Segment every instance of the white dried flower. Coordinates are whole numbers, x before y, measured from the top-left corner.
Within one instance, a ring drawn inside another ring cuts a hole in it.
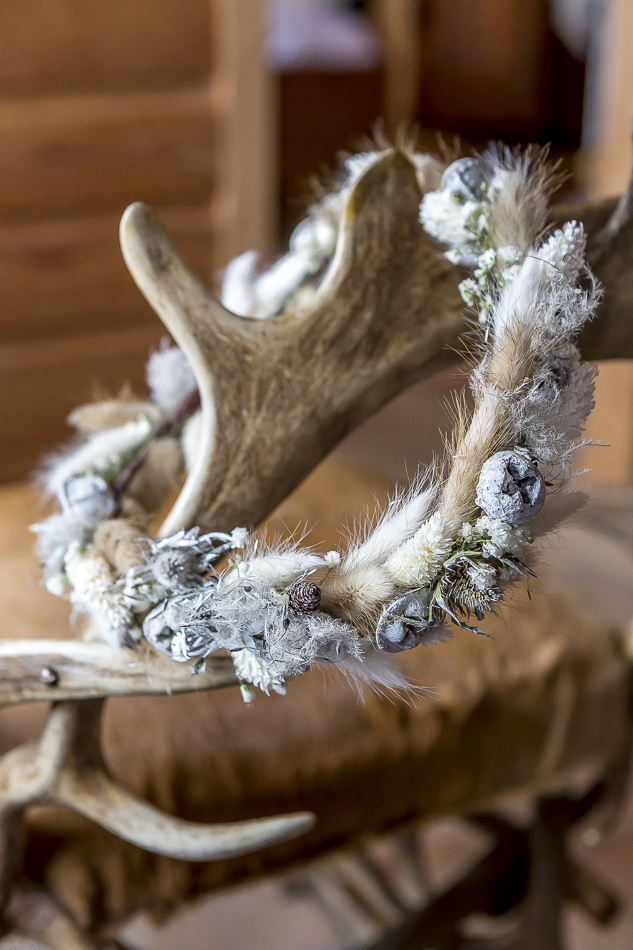
[[[506,264],[513,264],[517,262],[521,259],[522,255],[521,251],[513,245],[506,245],[498,249],[497,252],[498,257]]]
[[[249,649],[236,650],[231,654],[236,674],[240,681],[256,686],[268,695],[271,689],[281,695],[285,695],[287,690],[285,681],[273,664],[260,657],[254,655]]]
[[[570,283],[575,284],[583,267],[586,245],[586,236],[583,225],[574,221],[569,221],[562,228],[555,231],[535,253],[538,258],[549,265],[545,270],[546,276],[551,279],[556,279],[557,274],[566,278]]]
[[[233,529],[230,536],[231,540],[231,548],[236,549],[243,548],[247,543],[249,536],[249,530],[243,527],[238,527]]]
[[[484,273],[488,273],[494,266],[496,264],[497,254],[494,248],[489,248],[480,255],[477,262],[478,266],[478,270],[480,270]],[[475,273],[477,276],[477,269]]]
[[[501,521],[484,515],[475,522],[474,529],[475,533],[490,538],[482,544],[484,556],[498,558],[508,555],[519,558],[522,556],[525,547],[526,537],[524,530]]]
[[[460,295],[466,304],[473,306],[475,302],[479,289],[477,282],[471,278],[467,278],[458,284],[458,288]]]
[[[387,569],[398,582],[406,586],[427,586],[433,579],[441,567],[443,562],[449,554],[452,546],[452,541],[449,528],[440,513],[436,512],[423,524],[413,536],[393,553],[386,562]]]
[[[452,248],[444,253],[444,257],[451,263],[455,265],[459,264],[462,260],[462,251],[458,248]]]
[[[133,627],[133,619],[123,595],[112,591],[112,587],[115,581],[108,563],[103,556],[83,547],[77,542],[71,542],[64,559],[65,571],[71,588],[70,600],[76,607],[89,613],[94,622],[101,639],[113,646],[120,646]]]
[[[340,565],[341,561],[341,556],[339,552],[335,550],[327,551],[324,557],[324,562],[328,570],[332,570]]]
[[[481,204],[472,200],[461,203],[456,202],[451,192],[445,189],[428,193],[423,197],[420,207],[420,221],[427,232],[440,241],[456,246],[464,246],[473,240],[473,222],[477,222],[480,215]]]
[[[487,564],[477,563],[470,561],[466,569],[468,574],[473,584],[478,590],[483,591],[489,590],[496,586],[498,578],[495,568]]]
[[[181,402],[191,393],[197,389],[197,383],[191,365],[182,350],[178,347],[164,347],[151,355],[146,367],[146,376],[152,399],[166,415],[171,415]]]

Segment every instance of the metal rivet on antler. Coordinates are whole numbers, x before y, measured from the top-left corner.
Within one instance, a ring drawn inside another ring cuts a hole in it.
[[[290,608],[297,613],[304,614],[314,612],[319,607],[321,600],[321,589],[317,584],[307,581],[301,581],[292,585],[288,593],[289,603]]]
[[[399,653],[413,648],[433,639],[432,633],[437,630],[439,624],[434,620],[428,620],[430,591],[419,591],[395,599],[384,607],[376,631],[376,641],[378,648],[388,653]]]
[[[497,453],[489,458],[483,465],[477,487],[476,502],[487,516],[515,525],[526,523],[536,516],[542,509],[545,499],[545,482],[535,463],[530,460],[528,456],[519,451],[506,450]]]
[[[43,667],[40,672],[40,677],[43,683],[52,687],[57,686],[59,682],[59,675],[56,670],[50,667]]]

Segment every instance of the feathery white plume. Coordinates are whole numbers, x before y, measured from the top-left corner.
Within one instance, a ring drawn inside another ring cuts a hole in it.
[[[151,355],[146,367],[146,376],[152,399],[166,415],[170,415],[186,397],[197,389],[197,383],[191,365],[182,350],[178,347],[167,346],[160,349]]]
[[[284,552],[272,552],[247,560],[242,561],[237,568],[237,574],[243,578],[255,577],[261,582],[277,589],[284,588],[293,583],[296,579],[325,565],[324,559],[320,556],[304,550],[292,550]]]
[[[221,292],[221,301],[225,308],[235,314],[242,316],[253,315],[257,307],[256,281],[257,277],[257,251],[249,250],[235,258],[227,265],[224,275]]]
[[[44,484],[50,494],[60,495],[67,480],[75,475],[86,474],[106,474],[109,470],[118,465],[124,456],[135,451],[150,433],[152,425],[145,417],[119,427],[97,433],[85,443],[65,456],[54,459],[44,477]]]
[[[343,571],[349,571],[364,566],[384,563],[392,552],[415,534],[426,518],[437,491],[436,487],[430,486],[416,494],[402,499],[397,498],[393,499],[369,536],[359,545],[351,548],[344,560],[342,567]]]
[[[450,552],[452,545],[451,529],[439,511],[435,512],[418,530],[412,537],[395,551],[387,561],[386,567],[397,582],[405,586],[416,587],[425,587],[433,580]]]

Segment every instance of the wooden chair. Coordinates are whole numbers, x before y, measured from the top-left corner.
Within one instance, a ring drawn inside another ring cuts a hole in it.
[[[560,901],[570,895],[591,905],[582,874],[571,867],[564,853],[565,830],[593,804],[619,798],[630,751],[630,654],[632,498],[604,499],[577,545],[556,554],[530,607],[519,592],[511,614],[499,617],[492,630],[495,642],[464,634],[437,648],[414,651],[403,661],[413,680],[434,692],[411,703],[370,696],[361,704],[348,685],[311,674],[293,683],[288,698],[263,700],[253,714],[234,689],[205,694],[202,690],[235,682],[220,659],[192,680],[125,650],[110,668],[96,649],[90,662],[71,644],[50,649],[63,663],[43,662],[45,647],[4,644],[0,700],[60,699],[44,734],[51,747],[18,750],[2,762],[5,854],[19,855],[14,839],[27,806],[23,862],[5,869],[5,925],[35,937],[55,950],[112,942],[115,928],[137,909],[165,909],[186,898],[356,842],[364,835],[441,814],[481,815],[513,791],[547,800],[566,791],[571,801],[544,801],[527,840],[480,816],[514,845],[509,854],[525,856],[531,872],[513,897],[524,917],[513,947],[556,947]],[[296,353],[288,346],[293,320],[245,328],[218,306],[190,273],[148,209],[136,206],[123,221],[123,244],[128,264],[147,297],[196,364],[204,411],[211,414],[216,396],[219,440],[184,491],[166,523],[257,523],[308,473],[340,436],[412,380],[434,370],[446,360],[445,346],[459,332],[459,301],[445,263],[416,228],[419,193],[407,158],[390,152],[360,179],[350,195],[337,263],[310,311],[297,318],[304,345],[325,322],[356,370],[356,360],[368,360],[365,374],[353,374],[343,396],[327,404],[329,427],[319,418],[312,452],[303,451],[305,430],[289,424],[283,406],[299,411],[290,373],[279,378],[270,424],[260,415],[256,428],[235,403],[235,388],[217,377],[225,357],[257,343],[260,359],[244,362],[245,380],[268,379],[275,366],[291,365]],[[630,350],[628,263],[630,259],[630,195],[618,204],[576,210],[588,225],[594,265],[607,287],[605,307],[584,344],[586,354],[606,356]],[[198,822],[240,820],[307,809],[318,817],[311,831],[303,814],[265,824],[271,835],[307,833],[249,854],[249,847],[207,849],[206,856],[232,853],[230,860],[200,862],[193,828],[162,821],[167,835],[179,828],[187,847],[159,840],[155,811],[152,842],[143,836],[144,811],[123,789],[182,819]],[[62,633],[42,592],[24,588],[25,526],[33,517],[27,493],[18,487],[5,494],[7,604],[8,636]],[[311,505],[326,514],[322,526],[344,521],[335,499],[349,515],[342,474],[325,466],[282,517],[294,524]],[[248,446],[275,433],[258,478],[244,461],[238,493],[224,493],[224,462],[236,446]],[[457,947],[457,918],[466,905],[456,899],[432,921],[439,947]],[[103,723],[103,754],[119,786],[105,780],[97,744],[99,702],[90,696],[167,691],[192,693],[111,698]],[[357,333],[353,313],[369,314],[363,339],[382,340],[388,318],[392,360],[383,362],[381,346],[347,348],[347,333]],[[484,873],[483,908],[507,909],[497,894],[504,863]],[[416,928],[430,923],[409,921],[400,941],[417,940]],[[149,855],[121,838],[173,855]],[[221,363],[212,336],[222,329]]]
[[[573,799],[602,782],[616,796],[630,754],[631,621],[633,617],[633,491],[600,490],[575,526],[564,531],[547,571],[543,570],[529,605],[522,593],[491,629],[494,643],[463,632],[445,644],[408,654],[405,664],[412,680],[430,690],[412,702],[368,695],[362,703],[346,682],[314,672],[292,683],[287,697],[258,698],[255,707],[245,707],[237,689],[178,696],[111,698],[103,730],[104,755],[114,775],[132,792],[170,813],[198,822],[229,821],[308,808],[318,816],[314,830],[292,841],[229,861],[191,864],[140,851],[70,811],[58,807],[36,808],[29,814],[23,886],[47,890],[98,945],[135,912],[175,910],[181,902],[264,873],[286,869],[333,849],[358,847],[367,833],[393,830],[420,819],[491,812],[513,793],[540,798],[569,794]],[[37,586],[37,569],[26,526],[37,514],[33,489],[15,486],[0,493],[3,610],[2,636],[69,636],[66,609]],[[374,483],[333,461],[324,464],[278,513],[274,524],[320,513],[319,532],[326,543],[334,539],[338,518],[367,499]],[[37,734],[43,708],[28,706],[4,711],[0,720],[2,751]],[[538,913],[540,938],[544,941],[567,893],[568,873],[546,901],[542,892],[523,910]],[[489,904],[518,846],[507,835],[500,838],[505,861],[485,883]],[[466,912],[463,902],[455,902],[440,914],[444,929]],[[426,910],[418,922],[425,937],[439,921]],[[576,899],[589,903],[581,873],[575,868]],[[402,913],[406,932],[415,926],[416,915]],[[540,849],[538,871],[552,872]],[[561,847],[561,832],[544,856]],[[332,505],[332,485],[338,485],[338,504]],[[551,945],[525,942],[525,948]]]

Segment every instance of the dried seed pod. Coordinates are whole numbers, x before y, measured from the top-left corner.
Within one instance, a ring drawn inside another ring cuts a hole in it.
[[[64,513],[69,514],[91,525],[95,525],[104,519],[112,517],[117,506],[109,491],[108,486],[104,479],[99,476],[91,475],[75,475],[66,480],[59,495],[59,499]]]
[[[171,549],[167,548],[158,552],[151,565],[154,576],[160,585],[168,590],[182,592],[195,587],[200,587],[204,583],[207,566],[204,556],[194,549],[180,548]]]
[[[444,599],[450,603],[473,611],[479,620],[483,620],[484,612],[491,610],[494,604],[501,600],[503,593],[499,585],[497,572],[493,566],[484,562],[475,563],[466,558],[454,562],[447,568],[440,588]]]
[[[468,201],[481,201],[486,192],[488,183],[482,162],[474,158],[463,158],[457,160],[448,166],[442,176],[441,186],[442,190],[449,190],[457,203],[464,203]]]
[[[423,590],[396,598],[384,607],[376,631],[376,641],[378,648],[388,653],[398,653],[411,649],[424,643],[435,642],[440,624],[436,619],[429,620],[430,590]]]
[[[561,390],[566,388],[569,384],[571,378],[573,366],[571,358],[557,356],[553,356],[548,363],[549,378],[556,389]]]
[[[483,465],[477,487],[476,502],[488,516],[513,525],[526,523],[536,516],[542,509],[545,499],[545,482],[536,464],[523,452],[516,450],[506,450],[497,453],[489,458]]]
[[[213,624],[208,621],[195,622],[195,608],[198,598],[197,592],[169,598],[160,602],[144,619],[142,627],[144,637],[154,648],[181,663],[197,656],[210,654],[216,645],[213,641],[213,634],[217,632]]]
[[[302,614],[306,614],[311,613],[318,609],[321,599],[321,588],[316,584],[309,581],[299,581],[292,585],[288,592],[288,602],[291,609],[297,613]]]
[[[262,657],[265,655],[265,641],[266,621],[264,617],[257,617],[242,631],[242,639],[245,647],[257,656]]]

